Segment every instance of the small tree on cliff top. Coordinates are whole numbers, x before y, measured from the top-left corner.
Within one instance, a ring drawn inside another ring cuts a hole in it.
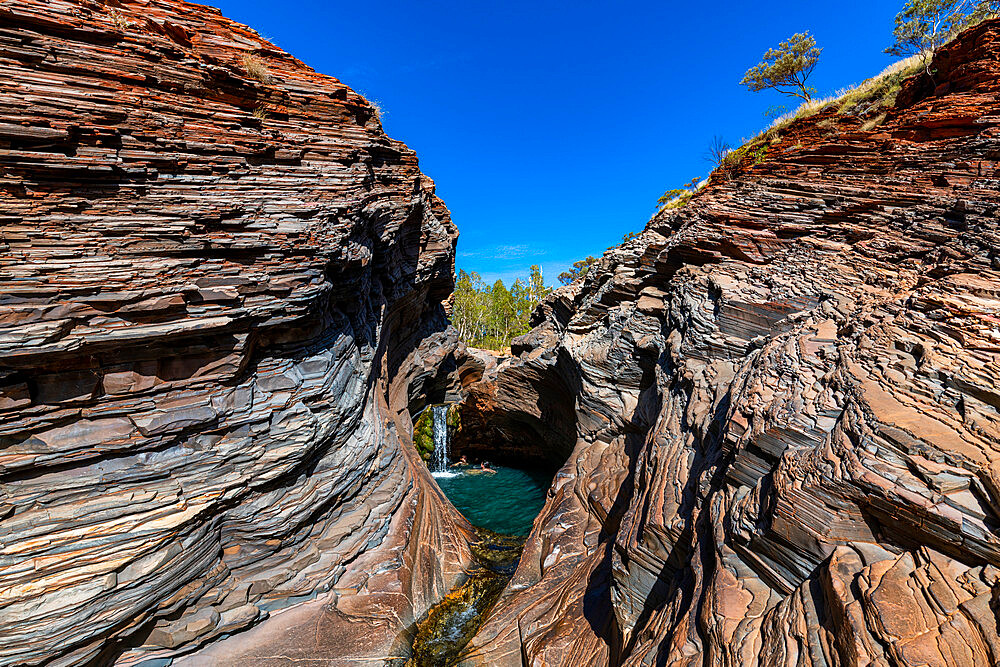
[[[807,102],[811,100],[814,91],[806,86],[806,82],[816,66],[822,49],[817,47],[815,39],[806,32],[794,34],[790,39],[779,44],[778,49],[770,49],[764,54],[762,62],[747,71],[741,83],[754,93],[770,88],[787,95],[797,97]]]
[[[931,60],[936,51],[967,23],[969,12],[979,12],[992,3],[975,3],[970,0],[909,0],[895,18],[894,37],[896,42],[884,51],[889,54],[899,56],[920,55],[926,72],[933,79],[933,75],[930,69]]]

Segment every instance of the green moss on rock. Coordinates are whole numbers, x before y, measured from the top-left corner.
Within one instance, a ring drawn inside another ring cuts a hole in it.
[[[416,448],[423,460],[430,461],[434,449],[433,422],[433,411],[429,407],[424,410],[418,418],[414,426],[413,441]]]
[[[449,428],[449,434],[452,438],[456,432],[460,429],[461,424],[459,404],[456,403],[449,406],[447,413],[446,420],[447,425]]]

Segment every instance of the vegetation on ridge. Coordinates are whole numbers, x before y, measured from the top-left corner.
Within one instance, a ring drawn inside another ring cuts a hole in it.
[[[905,79],[924,69],[933,80],[930,64],[936,50],[963,30],[1000,14],[1000,0],[908,0],[895,18],[894,43],[886,53],[908,57],[889,66],[879,74],[857,85],[843,89],[826,98],[816,99],[806,82],[816,65],[821,51],[807,32],[799,33],[766,53],[762,62],[750,69],[740,83],[754,92],[770,88],[804,100],[795,111],[779,115],[779,107],[769,107],[765,114],[770,123],[766,129],[734,149],[717,136],[709,148],[709,158],[713,165],[712,176],[724,180],[735,177],[744,168],[762,163],[767,157],[770,147],[781,140],[782,131],[795,120],[811,116],[836,106],[838,114],[866,117],[859,129],[868,132],[885,120],[885,113],[880,111],[893,105]],[[669,191],[658,201],[660,211],[685,205],[692,198],[675,189]]]
[[[941,46],[951,39],[961,30],[996,14],[999,3],[990,1],[976,3],[971,0],[909,0],[895,18],[894,37],[895,43],[886,49],[886,53],[898,56],[918,56],[925,71],[933,80],[933,74],[930,65],[934,55]]]
[[[568,270],[562,273],[558,276],[558,280],[564,285],[568,285],[586,276],[591,266],[596,260],[594,256],[589,256],[585,259],[574,262],[573,266]]]
[[[686,206],[710,179],[729,180],[735,178],[744,170],[765,162],[773,146],[781,142],[784,130],[796,120],[834,109],[839,114],[860,119],[860,131],[871,131],[885,120],[887,110],[894,105],[904,80],[924,70],[933,79],[931,64],[934,53],[961,31],[1000,14],[1000,0],[907,0],[895,20],[894,43],[885,53],[906,57],[859,84],[842,89],[827,98],[815,99],[815,90],[806,85],[822,51],[808,31],[798,33],[764,54],[762,61],[747,71],[740,83],[753,92],[771,89],[802,100],[802,104],[791,112],[783,113],[784,107],[769,107],[763,116],[770,122],[767,128],[735,149],[721,137],[714,137],[707,156],[713,168],[708,179],[695,178],[681,187],[667,190],[657,201],[657,213]],[[596,258],[589,256],[558,276],[560,283],[567,285],[585,277]],[[833,120],[825,119],[819,123],[821,127],[833,126]],[[633,232],[624,236],[624,242],[637,235]],[[494,289],[482,285],[480,292]],[[523,328],[527,332],[527,316]]]
[[[806,102],[810,101],[815,90],[805,84],[815,68],[822,50],[816,46],[816,40],[806,32],[794,34],[788,41],[780,43],[777,49],[770,49],[765,53],[761,62],[748,70],[740,83],[754,93],[770,88],[784,94],[799,98]]]
[[[692,179],[682,187],[668,190],[662,195],[658,201],[658,206],[662,209],[669,209],[680,208],[687,204],[698,189],[704,185],[705,181],[700,176]]]

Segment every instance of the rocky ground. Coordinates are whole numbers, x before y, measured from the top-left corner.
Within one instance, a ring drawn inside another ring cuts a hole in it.
[[[686,208],[659,214],[639,237],[605,254],[583,281],[555,292],[536,314],[536,329],[513,345],[517,357],[472,387],[464,409],[479,411],[483,422],[568,454],[512,583],[467,652],[466,665],[983,665],[1000,663],[1000,392],[1000,235],[1000,21],[974,27],[937,55],[937,87],[925,75],[907,81],[891,110],[833,108],[791,124],[757,164],[747,160],[732,180],[718,175]]]
[[[212,656],[220,665],[268,663],[307,655],[343,659],[407,651],[409,625],[458,582],[470,561],[464,520],[446,503],[409,445],[410,410],[444,392],[455,343],[440,306],[451,290],[456,229],[412,151],[384,135],[375,108],[337,80],[318,74],[251,31],[220,16],[217,10],[173,0],[114,1],[8,0],[0,9],[0,664],[155,664],[271,618],[262,634],[220,646]],[[294,641],[253,643],[294,620],[312,629]]]

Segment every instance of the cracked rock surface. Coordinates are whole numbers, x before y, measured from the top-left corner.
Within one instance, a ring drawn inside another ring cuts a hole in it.
[[[173,0],[4,0],[0,11],[0,664],[156,664],[271,618],[240,642],[222,643],[211,656],[195,654],[192,664],[267,664],[322,654],[332,660],[388,656],[409,645],[400,633],[454,585],[469,560],[464,521],[444,500],[409,445],[409,412],[453,345],[440,303],[451,292],[456,229],[412,151],[385,135],[373,106],[338,81],[319,74],[216,10]],[[256,650],[261,636],[304,626],[311,632]]]
[[[517,573],[466,654],[465,665],[983,665],[1000,663],[1000,389],[1000,21],[971,28],[937,55],[937,89],[923,76],[908,80],[884,120],[830,109],[792,124],[759,165],[745,164],[737,178],[714,181],[683,209],[658,214],[640,236],[605,254],[582,281],[554,292],[535,314],[535,330],[514,343],[518,359],[502,364],[471,389],[464,409],[475,403],[485,422],[533,429],[543,447],[572,448],[530,537]]]

